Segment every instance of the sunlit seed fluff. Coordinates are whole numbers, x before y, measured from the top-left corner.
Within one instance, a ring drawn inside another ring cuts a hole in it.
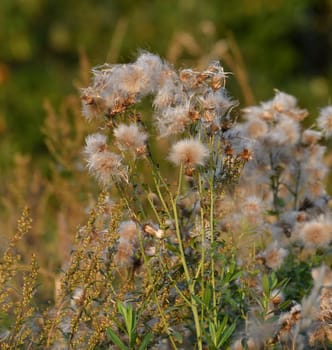
[[[137,240],[138,238],[138,230],[137,226],[135,222],[131,220],[127,221],[125,221],[120,224],[118,231],[120,238],[120,242],[126,241],[133,242]]]
[[[272,104],[274,109],[279,112],[287,111],[293,109],[297,107],[297,100],[294,96],[287,94],[283,92],[277,91],[275,96],[272,101]]]
[[[249,107],[242,109],[242,114],[245,119],[249,121],[252,119],[259,119],[269,122],[267,121],[271,121],[273,118],[273,117],[272,113],[271,113],[261,106],[253,106]]]
[[[153,103],[153,107],[157,110],[163,110],[171,106],[174,102],[175,97],[177,88],[172,79],[167,79],[163,84],[158,90],[154,99]]]
[[[143,96],[149,93],[154,89],[154,85],[149,75],[148,71],[146,71],[141,67],[137,65],[133,64],[129,64],[119,67],[113,74],[112,80],[117,84],[117,89],[121,90],[124,94],[133,95],[141,95]]]
[[[271,291],[270,296],[270,302],[274,305],[278,305],[282,302],[284,301],[284,296],[281,290],[279,289],[275,289]]]
[[[185,166],[189,166],[204,165],[204,163],[209,154],[209,150],[201,141],[194,139],[185,139],[180,141],[179,141],[172,146],[169,156],[169,160],[176,165],[182,164]]]
[[[321,109],[319,116],[317,120],[317,123],[319,127],[323,132],[326,136],[330,137],[332,134],[332,105],[331,105]]]
[[[177,134],[183,132],[188,124],[192,122],[189,112],[189,104],[185,104],[183,105],[179,105],[175,107],[169,107],[164,110],[159,112],[155,117],[156,121],[156,126],[158,129],[161,136],[165,137],[165,136]]]
[[[300,135],[300,126],[298,122],[292,119],[284,117],[285,118],[281,118],[280,122],[278,124],[278,128],[279,128],[284,132],[285,138],[285,142],[288,144],[294,144],[299,141]]]
[[[105,151],[88,155],[87,159],[88,167],[89,171],[95,176],[102,185],[107,185],[111,184],[115,180],[123,180],[126,176],[125,168],[122,166],[121,157],[113,152]]]
[[[223,91],[218,90],[217,92],[211,92],[209,93],[205,96],[201,98],[202,107],[205,109],[210,110],[216,110],[217,113],[223,113],[227,111],[234,103]]]
[[[284,261],[285,257],[288,255],[288,251],[285,249],[279,246],[277,241],[274,241],[268,248],[264,253],[265,261],[266,266],[272,269],[277,269],[281,266]]]
[[[263,204],[262,200],[258,197],[254,195],[252,196],[247,196],[243,201],[241,207],[242,210],[245,215],[250,216],[256,217],[262,215],[263,205]]]
[[[133,265],[133,257],[135,252],[135,248],[132,242],[126,241],[122,241],[124,242],[119,242],[119,245],[118,245],[116,254],[115,254],[113,259],[115,264],[121,267],[125,267],[127,268]]]
[[[141,155],[145,148],[145,143],[148,137],[146,133],[141,131],[136,124],[127,125],[121,124],[116,128],[114,130],[114,135],[116,143],[120,150],[124,151],[128,150],[132,152],[137,155]]]
[[[332,270],[328,267],[325,265],[321,265],[321,266],[314,268],[311,270],[311,274],[314,281],[315,285],[317,285],[325,287],[332,287]]]
[[[263,120],[256,118],[251,118],[253,119],[249,119],[245,126],[246,133],[248,137],[256,139],[259,138],[266,136],[268,131],[268,127],[267,123]]]
[[[108,147],[107,142],[107,136],[99,133],[95,133],[97,134],[88,135],[86,138],[86,144],[84,150],[85,155],[90,155],[106,151]]]
[[[80,287],[76,288],[75,289],[71,297],[71,301],[70,303],[71,307],[75,309],[75,308],[81,304],[83,298],[84,290]]]
[[[144,232],[148,234],[148,235],[155,236],[155,237],[160,239],[164,237],[164,230],[162,230],[158,227],[153,226],[155,225],[149,224],[145,224],[143,227]]]
[[[299,235],[305,246],[312,248],[326,247],[331,242],[332,236],[332,222],[322,217],[319,218],[305,223]]]
[[[137,59],[134,65],[141,69],[146,73],[147,83],[149,84],[149,88],[152,93],[155,93],[162,79],[163,72],[168,69],[167,65],[163,63],[159,56],[148,53],[142,53]]]
[[[306,129],[302,134],[302,140],[303,144],[307,145],[311,145],[315,144],[320,140],[322,136],[322,132],[310,129]]]

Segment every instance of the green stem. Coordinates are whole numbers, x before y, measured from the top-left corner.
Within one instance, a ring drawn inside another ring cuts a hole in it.
[[[215,250],[214,243],[214,194],[213,189],[214,185],[213,172],[210,179],[210,222],[211,246],[211,277],[212,291],[213,313],[213,318],[215,326],[217,323],[217,311],[216,294],[215,285],[216,287],[215,278],[215,259],[214,248]]]
[[[180,253],[180,257],[188,287],[190,294],[191,305],[191,309],[193,314],[196,332],[198,349],[201,350],[203,349],[202,344],[202,334],[200,322],[198,312],[197,304],[193,296],[195,295],[194,282],[190,277],[190,275],[184,252],[182,239],[180,230],[179,219],[177,210],[176,203],[181,191],[183,175],[183,168],[181,164],[179,175],[179,180],[177,194],[175,198],[171,197],[171,201],[175,223],[176,230],[176,234]]]
[[[178,349],[173,338],[169,330],[169,327],[163,311],[159,303],[159,301],[158,297],[154,288],[154,283],[152,275],[150,266],[146,255],[144,249],[143,240],[140,231],[139,232],[139,237],[140,247],[145,266],[148,274],[149,283],[152,288],[153,288],[152,293],[156,305],[162,321],[164,326],[164,328],[171,343],[174,350]]]
[[[204,210],[201,204],[200,209],[200,216],[201,226],[200,230],[201,236],[201,259],[197,272],[196,278],[198,277],[199,271],[200,269],[201,271],[201,293],[202,297],[204,297],[205,289],[205,266],[204,268],[205,260],[205,235],[204,214]],[[200,173],[198,175],[198,181],[200,197],[202,200],[203,196],[202,179]],[[204,308],[201,308],[201,319],[203,322],[204,318]]]

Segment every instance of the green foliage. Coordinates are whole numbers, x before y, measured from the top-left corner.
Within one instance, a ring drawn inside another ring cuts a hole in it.
[[[291,254],[286,258],[285,263],[277,273],[278,279],[286,279],[288,282],[284,290],[286,300],[287,299],[291,298],[296,301],[301,301],[304,296],[308,294],[308,291],[310,291],[313,285],[313,282],[311,274],[312,262],[308,261],[299,261],[294,254]]]
[[[149,343],[154,334],[150,333],[145,334],[145,335],[140,343],[138,349],[136,346],[138,338],[137,329],[138,324],[137,323],[137,316],[135,311],[130,304],[124,305],[120,301],[117,305],[119,314],[121,315],[124,321],[124,327],[120,325],[116,319],[115,321],[118,325],[126,334],[128,338],[128,348],[115,332],[111,328],[107,329],[107,333],[110,338],[114,344],[118,346],[122,350],[129,350],[133,349],[144,350],[148,347]]]

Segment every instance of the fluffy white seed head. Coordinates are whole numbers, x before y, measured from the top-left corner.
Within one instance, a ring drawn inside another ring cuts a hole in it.
[[[89,171],[93,174],[102,185],[110,185],[112,182],[126,178],[126,173],[125,169],[122,164],[122,160],[120,156],[112,152],[108,151],[101,152],[88,155],[87,159],[87,163]]]
[[[145,143],[148,137],[148,135],[144,132],[142,132],[136,124],[127,125],[125,124],[121,124],[113,131],[116,143],[120,150],[124,151],[128,150],[132,152],[137,155],[141,155],[145,153]]]
[[[97,134],[88,135],[86,138],[86,144],[84,150],[84,151],[87,155],[91,155],[102,152],[106,151],[108,148],[107,139],[106,135],[101,134],[99,133],[95,133]]]
[[[176,165],[182,164],[185,166],[190,166],[190,167],[198,165],[204,165],[204,163],[209,154],[209,150],[201,141],[194,139],[186,139],[179,141],[172,146],[171,151],[169,155],[169,160]]]
[[[310,248],[326,247],[331,241],[332,237],[332,221],[328,220],[323,217],[318,217],[320,218],[305,223],[300,233],[300,239],[303,241],[304,245]]]
[[[320,129],[324,132],[326,136],[330,137],[332,134],[332,105],[321,109],[319,116],[317,120],[317,123]]]
[[[310,129],[306,129],[302,134],[302,142],[306,145],[311,145],[315,144],[320,140],[322,136],[322,132]]]
[[[281,266],[284,261],[285,257],[288,255],[288,251],[284,248],[280,247],[277,241],[274,241],[263,254],[265,261],[266,266],[272,269],[277,269]]]

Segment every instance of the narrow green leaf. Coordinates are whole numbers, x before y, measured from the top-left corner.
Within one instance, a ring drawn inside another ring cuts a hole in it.
[[[263,291],[265,295],[265,296],[269,296],[270,294],[270,287],[269,278],[267,274],[264,274],[262,278],[262,283]]]
[[[147,333],[149,334],[146,334],[144,338],[143,339],[143,340],[138,349],[139,350],[145,350],[147,347],[153,336],[153,334],[151,333]]]
[[[128,349],[124,343],[122,341],[112,329],[107,329],[107,334],[113,343],[117,346],[122,350],[128,350]]]
[[[236,326],[236,324],[235,322],[227,328],[220,339],[217,345],[217,348],[220,349],[227,341],[231,336],[235,330]]]

